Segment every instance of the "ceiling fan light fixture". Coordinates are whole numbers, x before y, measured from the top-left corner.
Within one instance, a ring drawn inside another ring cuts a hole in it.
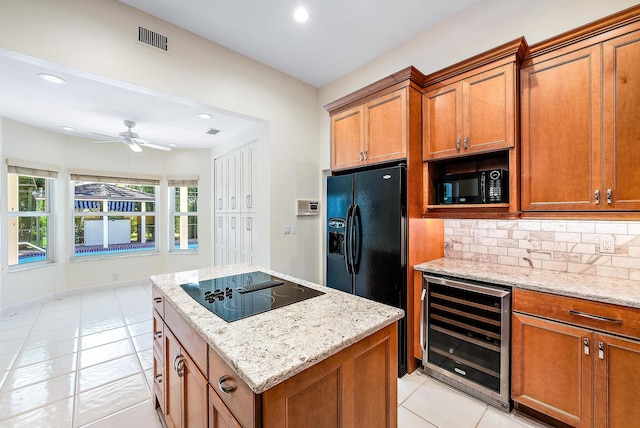
[[[59,84],[66,84],[66,80],[58,76],[52,74],[44,73],[39,73],[38,76],[41,79],[46,81],[50,83]]]

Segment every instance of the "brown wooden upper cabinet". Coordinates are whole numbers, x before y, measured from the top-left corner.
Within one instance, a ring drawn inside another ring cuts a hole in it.
[[[331,170],[341,170],[408,158],[411,135],[419,135],[421,128],[419,111],[420,107],[420,86],[424,76],[412,66],[325,106],[331,116]]]
[[[515,66],[511,63],[473,75],[452,83],[428,88],[423,97],[423,121],[424,125],[423,142],[424,160],[448,158],[460,155],[472,154],[511,148],[515,146],[516,136],[515,120],[516,106]]]
[[[524,62],[521,72],[522,166],[522,187],[521,202],[523,211],[609,211],[640,210],[640,70],[640,23],[636,12],[635,22],[616,28],[610,20],[576,31],[573,40],[566,35],[531,48],[532,57]],[[604,25],[614,28],[602,32]],[[550,49],[555,43],[560,49]]]
[[[341,169],[405,158],[407,145],[407,130],[406,123],[407,105],[407,89],[403,88],[360,106],[350,109],[331,118],[332,130],[332,169]]]

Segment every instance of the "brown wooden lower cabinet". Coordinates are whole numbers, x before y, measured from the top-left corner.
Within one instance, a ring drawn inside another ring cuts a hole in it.
[[[515,402],[569,425],[577,427],[609,427],[614,428],[635,426],[640,418],[640,411],[635,397],[640,380],[640,341],[635,339],[640,323],[640,310],[523,290],[514,290],[514,310],[512,328],[512,398]],[[607,333],[608,328],[632,338],[620,337]],[[561,322],[547,318],[550,316],[559,317]]]
[[[154,353],[156,376],[154,399],[168,426],[172,428],[229,427],[293,427],[300,428],[349,427],[388,428],[397,426],[397,323],[392,324],[269,389],[260,394],[255,394],[222,359],[212,347],[206,347],[208,355],[189,355],[202,353],[202,345],[182,323],[174,327],[154,309],[154,341]],[[195,360],[208,362],[203,371],[201,365],[194,364]],[[165,315],[173,309],[164,301]],[[178,332],[186,336],[184,342]],[[163,357],[158,361],[160,351]]]

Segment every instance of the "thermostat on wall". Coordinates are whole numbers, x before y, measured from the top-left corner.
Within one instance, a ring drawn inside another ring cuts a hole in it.
[[[300,216],[319,215],[319,201],[311,200],[297,200],[297,215]]]

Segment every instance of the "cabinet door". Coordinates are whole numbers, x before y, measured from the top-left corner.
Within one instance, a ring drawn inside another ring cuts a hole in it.
[[[182,355],[183,360],[182,371],[182,386],[183,418],[185,428],[206,428],[208,425],[208,384],[206,378],[202,375],[193,361],[189,357],[184,351]]]
[[[241,149],[240,153],[241,161],[241,183],[242,197],[240,202],[242,206],[243,211],[253,211],[253,203],[254,173],[253,169],[254,151],[254,145],[249,145]]]
[[[592,343],[593,335],[591,331],[520,314],[514,312],[512,328],[512,400],[576,427],[592,427],[593,395],[592,391],[593,381],[593,364],[592,353],[597,351]],[[586,338],[588,345],[584,347]]]
[[[427,92],[423,95],[423,156],[424,160],[449,157],[457,155],[461,147],[462,141],[462,84],[458,82],[438,89]]]
[[[222,266],[226,264],[227,238],[227,214],[216,214],[215,219],[215,243],[214,266]]]
[[[604,195],[602,204],[612,209],[640,210],[640,140],[640,31],[635,32],[604,43],[604,95],[605,181],[602,191]]]
[[[164,360],[165,374],[164,378],[165,384],[165,419],[169,428],[178,428],[183,426],[183,412],[181,396],[182,392],[182,379],[175,367],[181,355],[181,349],[177,340],[169,330],[165,328],[164,333],[164,340],[165,362]]]
[[[252,264],[253,260],[255,241],[257,235],[255,232],[255,228],[257,224],[257,220],[255,214],[243,214],[241,218],[242,234],[242,262]]]
[[[521,200],[522,210],[589,210],[600,209],[604,200],[601,191],[602,157],[601,140],[601,53],[599,46],[594,46],[526,67],[521,70],[522,166]],[[598,205],[595,198],[596,189],[600,192]]]
[[[477,75],[463,81],[463,132],[462,153],[473,153],[512,148],[515,143],[515,102],[514,65],[510,64]]]
[[[219,397],[215,391],[209,385],[209,414],[210,426],[213,428],[242,428],[242,425],[238,422],[230,411]]]
[[[364,106],[365,128],[365,133],[364,137],[365,145],[363,157],[367,163],[375,163],[406,158],[407,154],[407,129],[408,125],[407,118],[407,89],[402,89],[368,103]]]
[[[240,175],[240,171],[241,167],[240,162],[240,156],[238,152],[227,155],[228,167],[227,176],[228,184],[227,193],[228,197],[227,202],[227,209],[231,212],[236,212],[240,210],[241,204],[239,200],[241,198],[240,183],[241,182]]]
[[[363,160],[364,142],[364,121],[363,106],[360,106],[335,115],[331,117],[331,143],[332,169],[342,169],[361,165]]]
[[[215,178],[215,211],[226,211],[227,207],[227,188],[228,184],[227,177],[227,158],[219,158],[214,160]]]
[[[596,333],[595,338],[597,348],[602,347],[602,351],[598,350],[596,358],[596,386],[595,391],[596,413],[596,426],[600,427],[619,428],[637,426],[640,416],[640,408],[637,404],[637,393],[640,382],[640,342]]]

